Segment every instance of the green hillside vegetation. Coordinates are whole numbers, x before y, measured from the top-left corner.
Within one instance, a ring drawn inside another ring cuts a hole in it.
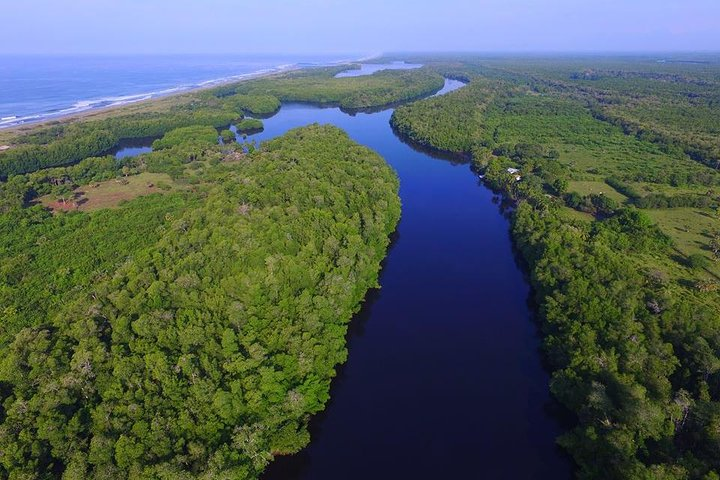
[[[512,214],[512,236],[528,267],[537,302],[545,350],[553,371],[550,390],[575,416],[577,426],[558,440],[576,459],[579,479],[710,479],[720,474],[720,336],[720,218],[717,211],[720,174],[716,167],[717,156],[707,141],[715,139],[720,103],[716,101],[720,65],[661,65],[653,60],[563,59],[487,59],[466,57],[425,59],[436,71],[471,82],[468,86],[445,96],[420,101],[397,108],[390,122],[401,135],[425,146],[471,155],[476,169],[484,175],[484,181],[517,204]],[[615,72],[592,79],[577,73],[590,71]],[[680,105],[703,104],[696,116]],[[668,102],[665,114],[645,113],[652,105],[661,110]],[[520,182],[506,171],[508,167],[519,168]]]
[[[47,172],[16,176],[3,185],[3,209],[0,215],[0,296],[3,305],[0,341],[0,478],[256,478],[273,456],[295,452],[308,443],[307,418],[324,408],[336,366],[346,359],[345,336],[348,322],[369,288],[376,287],[379,267],[400,214],[397,177],[378,155],[354,143],[338,128],[314,125],[290,132],[247,154],[241,146],[204,143],[181,129],[166,135],[161,144],[173,146],[112,165],[101,158]],[[98,181],[107,176],[131,176],[153,171],[171,173],[173,188],[133,199],[112,209],[53,213],[21,202],[39,190]]]

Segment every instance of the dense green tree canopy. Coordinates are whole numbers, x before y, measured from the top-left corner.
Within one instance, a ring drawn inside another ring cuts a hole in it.
[[[225,103],[232,105],[234,108],[255,116],[259,116],[263,117],[271,115],[277,112],[281,106],[279,99],[271,95],[251,95],[235,94],[226,98]],[[234,86],[233,91],[237,91],[237,86]]]

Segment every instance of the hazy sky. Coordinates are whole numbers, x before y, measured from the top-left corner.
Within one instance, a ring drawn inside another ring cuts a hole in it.
[[[0,0],[0,53],[370,53],[393,51],[582,51],[720,50],[720,0],[301,0]]]

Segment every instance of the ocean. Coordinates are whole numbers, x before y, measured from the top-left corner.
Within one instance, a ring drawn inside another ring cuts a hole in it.
[[[0,128],[38,121],[93,109],[124,104],[249,76],[307,66],[331,65],[357,59],[363,55],[311,56],[273,55],[185,55],[97,56],[0,56]]]

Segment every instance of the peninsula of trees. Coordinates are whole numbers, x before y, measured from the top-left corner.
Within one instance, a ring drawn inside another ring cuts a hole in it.
[[[3,185],[0,224],[2,326],[0,334],[0,476],[12,478],[256,478],[274,455],[293,453],[308,443],[307,418],[324,408],[336,366],[346,359],[346,325],[370,288],[377,286],[378,271],[400,213],[397,176],[378,155],[354,143],[338,128],[314,125],[289,132],[248,154],[240,144],[218,145],[215,128],[201,125],[172,130],[154,143],[156,151],[118,163],[112,157],[88,159],[72,166],[13,176]],[[90,189],[97,182],[132,179],[149,175],[165,175],[157,193],[141,196],[111,209],[54,213],[26,199],[66,184]]]

